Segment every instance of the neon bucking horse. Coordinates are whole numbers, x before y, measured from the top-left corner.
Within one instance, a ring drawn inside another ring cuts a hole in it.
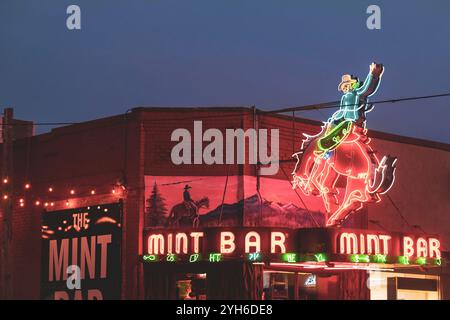
[[[328,215],[326,226],[337,226],[352,213],[362,208],[364,203],[371,202],[379,202],[382,194],[386,193],[392,186],[395,180],[396,158],[388,155],[379,160],[371,146],[371,139],[367,136],[366,121],[366,114],[373,109],[373,104],[368,102],[368,98],[376,92],[380,84],[384,69],[383,65],[372,63],[369,68],[370,72],[363,83],[351,75],[344,75],[338,89],[343,92],[340,107],[324,124],[321,131],[316,135],[310,135],[304,134],[301,150],[292,156],[298,159],[293,173],[293,188],[299,188],[305,195],[321,197]],[[337,186],[342,187],[340,193]]]

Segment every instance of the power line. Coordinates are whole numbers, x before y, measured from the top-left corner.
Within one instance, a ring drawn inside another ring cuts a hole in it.
[[[322,103],[293,107],[283,108],[265,111],[266,110],[258,110],[259,113],[264,114],[281,113],[299,111],[306,111],[335,108],[340,107],[340,101],[333,101]],[[410,97],[371,101],[366,103],[377,104],[392,103],[428,99],[446,97],[450,96],[450,93],[444,93],[440,94]],[[84,122],[38,122],[32,123],[31,121],[27,123],[12,123],[7,125],[12,126],[27,126],[31,124],[37,126],[71,125],[83,123]],[[206,115],[201,116],[201,118],[220,118],[241,116],[248,115],[247,113],[238,113],[234,114]],[[157,122],[174,120],[172,121],[188,120],[192,119],[192,115],[191,117],[170,118],[146,119],[145,122]],[[360,103],[346,106],[351,106],[360,105]],[[201,112],[202,108],[195,108]],[[2,127],[6,124],[0,124]]]
[[[389,194],[386,194],[387,197],[397,213],[406,225],[411,229],[412,229],[412,227],[410,223],[408,221],[404,216],[399,208],[395,203]]]
[[[2,127],[5,126],[21,126],[40,125],[71,125],[81,123],[79,122],[38,122],[34,123],[31,121],[30,121],[26,123],[19,123],[3,124],[5,123],[0,124]]]
[[[278,109],[266,111],[260,111],[263,113],[280,113],[298,111],[306,111],[322,109],[336,108],[340,107],[340,101],[332,101],[334,102],[329,102],[302,106],[285,108]],[[373,104],[394,103],[406,101],[420,100],[425,99],[429,99],[450,96],[450,93],[444,93],[440,94],[422,96],[408,97],[402,98],[390,99],[374,101],[366,102]],[[356,104],[348,105],[346,106],[359,106],[360,103]]]

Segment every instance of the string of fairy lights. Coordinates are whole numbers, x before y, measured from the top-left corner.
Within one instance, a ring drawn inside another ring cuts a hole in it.
[[[22,208],[26,207],[29,204],[36,207],[44,208],[49,208],[54,207],[58,204],[64,203],[64,206],[69,208],[73,205],[73,200],[88,196],[104,195],[121,196],[126,189],[124,185],[119,183],[111,184],[107,188],[103,187],[102,188],[89,186],[78,186],[78,188],[73,187],[57,189],[60,192],[56,192],[56,188],[52,185],[47,186],[44,192],[39,195],[30,193],[32,186],[31,182],[25,182],[23,185],[22,192],[14,192],[8,193],[3,190],[2,197],[3,201],[13,201],[13,205]],[[3,177],[2,182],[3,187],[11,183],[9,177]]]

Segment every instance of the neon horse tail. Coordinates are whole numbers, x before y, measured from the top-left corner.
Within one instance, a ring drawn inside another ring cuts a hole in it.
[[[367,185],[367,192],[371,194],[385,194],[392,186],[394,182],[395,178],[396,164],[397,158],[389,155],[383,157],[378,166],[375,170],[374,178],[372,182]]]

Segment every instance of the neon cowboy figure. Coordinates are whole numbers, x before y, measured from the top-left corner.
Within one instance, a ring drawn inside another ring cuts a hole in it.
[[[374,94],[377,90],[381,82],[382,74],[384,70],[383,66],[372,63],[369,68],[370,71],[362,85],[358,80],[359,79],[348,74],[342,75],[341,82],[338,87],[338,90],[344,93],[341,99],[340,105],[340,109],[333,114],[329,121],[337,124],[343,120],[347,120],[355,122],[363,116],[364,118],[364,113],[370,111],[365,108],[367,104],[367,98]]]
[[[368,102],[368,98],[377,91],[384,71],[383,65],[372,63],[369,68],[370,72],[362,84],[357,78],[347,74],[342,76],[338,89],[344,93],[341,99],[340,108],[324,124],[321,131],[316,135],[312,136],[305,134],[301,150],[293,155],[298,160],[293,173],[293,188],[299,187],[305,195],[321,196],[326,210],[329,214],[326,224],[328,226],[340,224],[350,213],[359,210],[364,202],[379,202],[381,195],[388,191],[394,182],[396,158],[388,155],[379,160],[370,145],[370,140],[365,127],[366,113],[372,109],[373,105]],[[344,187],[341,193],[337,188],[336,184],[339,179]]]
[[[343,75],[339,85],[338,90],[344,93],[340,102],[340,108],[328,119],[326,129],[323,135],[318,142],[319,150],[315,153],[326,158],[331,157],[331,152],[350,134],[352,126],[356,124],[362,132],[365,127],[366,113],[372,110],[372,105],[368,103],[368,97],[372,96],[377,90],[381,82],[381,78],[385,68],[380,64],[372,63],[369,68],[369,73],[362,85],[357,78],[347,74]]]

